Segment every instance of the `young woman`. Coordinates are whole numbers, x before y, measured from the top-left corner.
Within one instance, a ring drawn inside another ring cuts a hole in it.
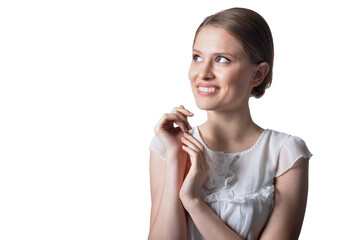
[[[252,10],[240,8],[232,8],[207,17],[197,30],[193,45],[193,57],[189,72],[189,78],[197,106],[201,109],[207,111],[207,121],[199,126],[190,127],[187,118],[194,115],[182,105],[163,115],[155,128],[155,136],[151,143],[150,165],[151,195],[152,203],[149,239],[162,240],[189,239],[193,240],[204,239],[226,240],[237,239],[290,239],[297,239],[300,233],[306,206],[308,187],[308,160],[312,156],[303,140],[298,137],[268,129],[263,129],[252,120],[248,103],[251,96],[260,98],[272,82],[273,50],[272,36],[266,21],[258,14]]]

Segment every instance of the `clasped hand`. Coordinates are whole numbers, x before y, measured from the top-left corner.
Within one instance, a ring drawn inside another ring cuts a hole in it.
[[[197,200],[201,200],[201,190],[204,184],[208,181],[209,177],[209,171],[208,156],[205,149],[204,145],[200,142],[193,136],[189,133],[184,133],[181,139],[183,144],[182,148],[189,156],[191,162],[191,166],[185,178],[179,193],[180,198],[185,208],[193,202]]]
[[[208,179],[209,175],[209,168],[207,154],[203,145],[203,144],[190,134],[189,131],[191,127],[187,119],[188,117],[192,117],[194,115],[182,105],[179,107],[175,107],[169,114],[164,114],[154,129],[156,134],[159,138],[165,148],[166,148],[167,152],[174,153],[178,156],[188,154],[187,158],[192,162],[185,165],[189,166],[190,164],[189,170],[182,184],[179,194],[179,196],[184,206],[193,201],[201,199],[201,191],[202,187]],[[184,162],[178,162],[180,168],[179,173],[183,174],[185,166]],[[178,127],[173,126],[174,122]]]

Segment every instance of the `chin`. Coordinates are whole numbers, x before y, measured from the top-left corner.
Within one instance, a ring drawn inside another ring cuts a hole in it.
[[[199,109],[204,110],[215,110],[216,108],[216,106],[215,105],[208,102],[202,101],[196,101],[196,104]]]

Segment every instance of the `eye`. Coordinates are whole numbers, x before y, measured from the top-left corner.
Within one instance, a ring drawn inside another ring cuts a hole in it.
[[[231,62],[228,58],[221,56],[219,56],[216,60],[216,62],[223,63],[230,63]]]
[[[198,55],[193,55],[193,60],[196,62],[202,61],[202,58]]]

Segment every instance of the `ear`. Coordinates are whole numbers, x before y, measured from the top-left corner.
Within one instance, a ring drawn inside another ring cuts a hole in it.
[[[265,78],[268,73],[270,68],[268,63],[267,62],[263,62],[259,64],[254,68],[254,73],[253,78],[250,84],[251,84],[252,87],[255,87],[259,85]]]

